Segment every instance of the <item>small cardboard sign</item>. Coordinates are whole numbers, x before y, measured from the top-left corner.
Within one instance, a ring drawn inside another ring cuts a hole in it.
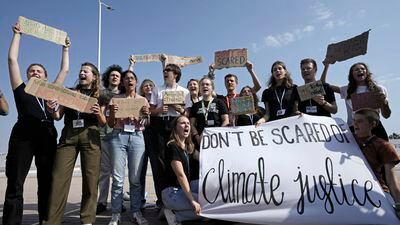
[[[364,92],[366,93],[352,94],[351,97],[353,111],[357,111],[358,109],[365,108],[379,109],[380,108],[379,105],[380,105],[378,100],[373,92]]]
[[[153,62],[160,61],[160,54],[144,54],[142,55],[133,55],[129,56],[132,57],[130,58],[137,62]]]
[[[234,115],[250,114],[254,114],[255,112],[254,101],[253,96],[240,96],[242,97],[231,98],[230,101],[230,113]]]
[[[359,55],[363,55],[367,53],[367,49],[369,33],[369,30],[359,35],[347,40],[336,43],[335,43],[328,45],[327,49],[326,60],[329,62],[333,63],[337,61],[343,61],[354,57]]]
[[[18,21],[20,25],[22,33],[26,34],[55,43],[61,45],[65,45],[65,41],[67,36],[66,32],[46,25],[26,18],[21,16],[19,16]]]
[[[48,83],[44,80],[34,77],[32,77],[25,88],[25,92],[34,96],[47,100],[57,100],[59,104],[72,109],[79,111],[79,112],[92,113],[91,108],[94,104],[98,102],[98,99],[83,94],[52,83]]]
[[[317,95],[324,95],[326,94],[324,89],[322,81],[318,80],[320,81],[317,81],[305,84],[306,85],[298,86],[297,89],[298,93],[301,101],[309,100]]]
[[[248,61],[247,54],[247,50],[248,49],[245,48],[241,49],[232,49],[221,51],[219,51],[215,52],[215,60],[214,58],[215,69],[229,68],[232,67],[244,67],[247,61]]]
[[[177,104],[182,105],[180,104],[185,104],[185,99],[184,92],[182,91],[167,91],[163,92],[163,104],[166,105],[173,105]]]
[[[118,105],[118,110],[116,113],[115,118],[120,118],[137,117],[141,116],[141,111],[142,107],[146,105],[147,101],[145,98],[113,98],[110,104],[114,104]]]

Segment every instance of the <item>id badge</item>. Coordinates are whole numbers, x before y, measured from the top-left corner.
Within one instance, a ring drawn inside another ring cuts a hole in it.
[[[282,109],[278,110],[276,114],[277,116],[281,116],[285,115],[285,113],[286,109]]]
[[[135,132],[135,126],[133,125],[124,125],[124,131],[127,132]]]
[[[306,106],[306,113],[317,113],[317,106]]]
[[[73,128],[80,128],[84,127],[84,120],[82,119],[76,119],[78,120],[74,120],[72,121],[73,125]]]
[[[214,124],[214,120],[207,120],[207,126],[214,126],[215,122]]]

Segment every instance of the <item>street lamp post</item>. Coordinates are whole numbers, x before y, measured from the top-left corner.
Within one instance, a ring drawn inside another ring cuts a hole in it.
[[[98,28],[98,49],[97,66],[99,71],[101,71],[101,33],[102,15],[102,5],[103,5],[109,10],[115,10],[112,7],[104,3],[100,0],[99,1],[99,11]]]

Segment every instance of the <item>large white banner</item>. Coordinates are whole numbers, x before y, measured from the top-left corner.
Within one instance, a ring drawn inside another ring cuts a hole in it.
[[[201,150],[199,201],[202,207],[202,216],[218,219],[257,224],[283,224],[287,225],[308,224],[377,224],[394,225],[400,223],[384,194],[347,126],[341,119],[303,115],[284,119],[267,123],[258,127],[250,126],[223,128],[206,128],[203,134]]]

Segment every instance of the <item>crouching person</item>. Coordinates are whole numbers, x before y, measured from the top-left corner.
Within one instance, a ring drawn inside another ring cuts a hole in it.
[[[191,139],[190,133],[191,127],[189,119],[185,116],[179,116],[171,123],[172,130],[165,154],[166,156],[166,182],[167,180],[166,186],[162,191],[162,199],[165,207],[164,212],[169,225],[176,224],[180,224],[180,222],[190,220],[200,219],[199,215],[201,210],[200,205],[197,200],[198,192],[198,180],[190,182],[190,172],[189,159],[190,155],[194,150],[194,146]]]
[[[379,115],[377,111],[373,109],[364,108],[355,112],[354,121],[354,125],[356,140],[359,146],[373,171],[379,182],[390,204],[394,206],[396,210],[397,216],[400,216],[400,190],[397,184],[395,173],[395,165],[399,163],[400,159],[393,145],[386,141],[372,134],[372,129],[379,124]]]

